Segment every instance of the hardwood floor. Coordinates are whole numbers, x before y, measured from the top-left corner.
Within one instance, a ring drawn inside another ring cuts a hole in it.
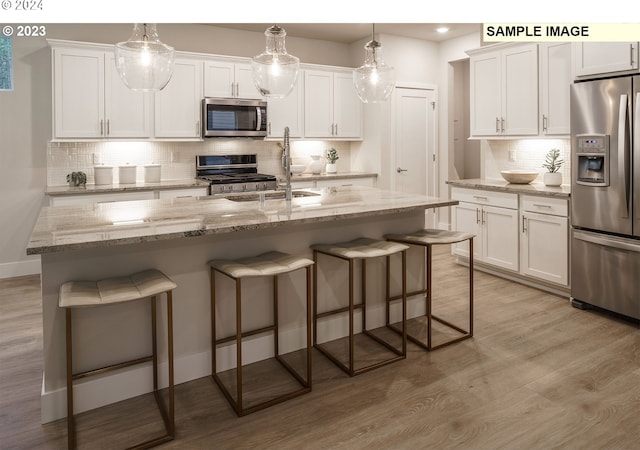
[[[568,300],[476,271],[475,334],[474,338],[428,353],[409,342],[407,359],[352,378],[348,377],[317,351],[313,353],[313,392],[284,403],[238,419],[210,377],[176,386],[176,439],[160,448],[193,449],[236,449],[247,448],[290,449],[415,449],[419,448],[510,449],[633,449],[640,443],[640,329],[637,324],[598,312],[573,309]],[[66,448],[66,421],[40,425],[40,403],[42,343],[38,276],[0,280],[0,449]],[[151,396],[144,396],[78,415],[78,448],[117,448],[135,443],[145,434],[157,432],[162,426]],[[459,296],[464,296],[466,268],[455,265],[447,251],[439,251],[434,259],[434,292],[442,316],[461,314]],[[464,311],[457,319],[464,324]]]

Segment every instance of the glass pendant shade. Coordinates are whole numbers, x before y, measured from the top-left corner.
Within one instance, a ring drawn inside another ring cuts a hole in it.
[[[299,58],[287,53],[285,46],[285,39],[286,33],[284,29],[276,25],[265,30],[266,42],[266,48],[264,52],[256,56],[252,60],[252,73],[255,85],[262,96],[269,98],[282,98],[287,96],[292,90],[296,82],[299,70]]]
[[[129,89],[143,91],[155,91],[163,89],[168,83],[173,73],[174,63],[174,49],[159,40],[155,24],[135,24],[133,33],[129,40],[115,45],[115,63],[120,76]]]
[[[394,68],[385,64],[382,58],[382,45],[374,40],[370,40],[365,46],[365,61],[363,65],[353,71],[353,81],[357,94],[363,103],[377,103],[386,101],[392,92],[395,85],[395,75]]]

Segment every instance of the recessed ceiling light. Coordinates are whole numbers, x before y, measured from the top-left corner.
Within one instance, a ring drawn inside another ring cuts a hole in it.
[[[445,33],[450,30],[449,29],[448,27],[442,26],[444,27],[439,27],[435,30],[439,33]]]

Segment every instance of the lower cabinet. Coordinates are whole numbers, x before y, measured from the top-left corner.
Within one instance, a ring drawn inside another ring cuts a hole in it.
[[[208,195],[207,187],[198,187],[194,188],[154,190],[144,190],[129,192],[111,192],[73,195],[63,195],[49,196],[49,206],[85,205],[95,203],[105,203],[121,201],[145,200],[188,197],[204,196]]]
[[[567,202],[563,199],[548,199],[531,196],[522,196],[520,219],[520,270],[522,274],[562,285],[568,285],[568,236],[569,226]]]
[[[551,283],[565,287],[569,286],[568,271],[568,233],[569,229],[568,208],[568,199],[560,198],[489,191],[452,187],[451,197],[460,203],[454,208],[453,225],[455,230],[470,232],[476,235],[474,242],[474,260],[485,265],[507,270],[527,278]],[[468,242],[453,245],[453,254],[468,258]]]

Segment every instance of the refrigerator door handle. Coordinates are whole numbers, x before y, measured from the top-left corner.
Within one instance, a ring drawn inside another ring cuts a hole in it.
[[[617,151],[618,169],[618,178],[623,182],[624,196],[624,208],[621,217],[624,218],[629,218],[630,182],[628,166],[627,162],[628,158],[627,125],[628,98],[627,94],[620,94],[620,100],[618,122],[618,147]]]
[[[629,243],[604,237],[599,236],[592,233],[574,230],[573,234],[574,238],[579,240],[607,247],[615,248],[621,250],[630,251],[640,253],[640,244]]]

